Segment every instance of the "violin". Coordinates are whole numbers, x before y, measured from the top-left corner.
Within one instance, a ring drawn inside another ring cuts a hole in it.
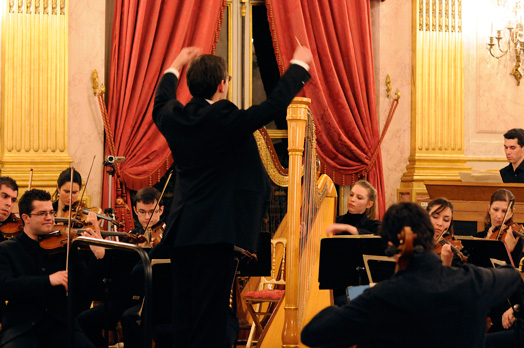
[[[17,217],[14,213],[11,213],[10,215],[4,222],[0,223],[0,230],[3,236],[8,239],[18,235],[23,231],[23,223],[21,219]]]
[[[137,236],[134,234],[130,233],[136,240],[136,244],[146,244],[147,247],[153,247],[157,245],[161,242],[166,225],[164,221],[160,221],[152,227],[148,227],[144,234]]]
[[[521,225],[514,223],[512,219],[510,218],[506,223],[501,225],[494,228],[492,233],[489,239],[504,241],[505,238],[508,231],[511,226],[513,234],[516,238],[521,237],[519,238],[524,238],[524,227]]]
[[[454,235],[450,234],[446,234],[445,236],[440,236],[437,242],[437,245],[435,249],[435,252],[440,255],[442,251],[442,247],[447,244],[451,245],[451,248],[452,252],[460,258],[462,262],[467,262],[468,259],[469,258],[460,251],[463,249],[462,241],[455,239]]]
[[[55,230],[45,235],[39,236],[39,244],[41,248],[48,251],[52,253],[60,252],[66,247],[75,239],[81,235],[87,229],[71,229],[68,241],[67,234],[67,226],[61,225],[56,225]],[[100,232],[103,237],[108,236],[115,236],[124,237],[128,238],[136,243],[137,241],[137,237],[130,233],[121,232],[105,231]]]

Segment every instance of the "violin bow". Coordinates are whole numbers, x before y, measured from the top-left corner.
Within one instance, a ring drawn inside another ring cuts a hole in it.
[[[70,200],[69,205],[70,205],[68,219],[68,225],[66,234],[67,238],[66,255],[66,271],[68,271],[69,258],[70,250],[70,242],[69,244],[70,238],[71,225],[72,217],[72,200],[73,184],[73,180],[74,168],[72,165],[70,168],[71,175],[70,176],[70,192],[69,196]]]
[[[170,170],[169,174],[160,196],[155,205],[153,212],[150,217],[146,226],[144,229],[144,233],[146,234],[146,238],[149,244],[151,241],[151,233],[147,234],[147,231],[150,226],[151,221],[154,213],[159,205],[159,204],[162,199],[168,184],[172,176],[173,172],[173,170]]]
[[[77,209],[75,213],[75,215],[77,218],[81,208],[81,203],[86,190],[87,184],[89,180],[90,176],[93,166],[96,156],[95,154],[94,156],[86,179],[79,202],[78,206],[77,204]],[[73,204],[72,203],[74,202],[70,202],[70,204],[71,208]]]
[[[30,171],[28,185],[28,190],[31,190],[32,186],[33,169],[34,168],[30,168]]]
[[[503,221],[498,232],[497,239],[500,234],[506,227],[507,218],[509,211],[513,209],[514,201],[515,200],[510,200],[508,204],[508,206],[506,212],[504,216]]]

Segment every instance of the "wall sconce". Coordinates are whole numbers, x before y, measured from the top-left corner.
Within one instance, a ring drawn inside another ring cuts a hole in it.
[[[497,5],[491,25],[491,33],[487,45],[487,49],[492,57],[499,59],[509,53],[515,57],[515,64],[510,74],[516,79],[518,87],[523,76],[520,70],[521,62],[521,57],[524,52],[524,0],[497,0]]]

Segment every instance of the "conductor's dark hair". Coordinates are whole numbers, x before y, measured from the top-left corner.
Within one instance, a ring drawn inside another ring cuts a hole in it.
[[[3,185],[7,186],[9,188],[14,191],[18,191],[18,186],[15,180],[10,177],[6,176],[0,176],[0,187]]]
[[[510,139],[517,139],[519,146],[523,147],[524,145],[524,129],[518,128],[515,128],[511,129],[504,134],[504,138],[509,140]]]
[[[145,204],[149,204],[154,203],[154,202],[159,200],[160,198],[161,193],[156,188],[152,187],[144,187],[136,192],[134,199],[135,207],[137,202],[141,202]],[[163,205],[161,201],[160,200],[159,205],[159,207]]]
[[[451,212],[451,217],[450,226],[447,232],[448,233],[452,235],[454,234],[453,225],[453,219],[454,207],[452,203],[448,200],[444,198],[438,198],[429,202],[426,209],[428,213],[431,213],[431,210],[435,207],[437,207],[434,212],[434,213],[439,214],[447,208],[450,208]]]
[[[46,191],[38,189],[33,189],[25,192],[20,199],[18,204],[19,208],[19,212],[20,216],[23,214],[27,214],[27,215],[31,213],[33,209],[33,201],[51,201],[51,195]]]
[[[432,251],[434,247],[433,243],[434,229],[426,210],[414,203],[403,202],[392,205],[386,212],[383,217],[381,226],[379,232],[386,242],[392,242],[395,246],[399,245],[398,235],[405,226],[409,226],[417,236],[414,242],[414,246],[421,245],[426,252]]]
[[[187,73],[187,83],[192,96],[200,98],[211,99],[216,92],[220,82],[228,78],[227,73],[227,64],[223,58],[213,55],[205,54],[197,57],[189,66]]]
[[[68,168],[63,171],[60,174],[58,178],[57,183],[58,188],[60,188],[65,184],[71,181],[71,168]],[[73,176],[73,183],[77,183],[81,189],[82,185],[82,179],[80,173],[74,169]]]

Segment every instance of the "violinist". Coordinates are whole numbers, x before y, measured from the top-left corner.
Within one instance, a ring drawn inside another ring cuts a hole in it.
[[[66,272],[66,252],[50,254],[39,247],[39,238],[53,231],[54,227],[54,211],[49,193],[43,190],[33,189],[24,193],[19,202],[19,211],[24,224],[23,233],[0,244],[0,301],[7,301],[6,309],[2,318],[2,334],[0,340],[0,347],[12,348],[35,347],[67,347],[67,300],[66,293],[70,284],[69,279],[75,279],[74,284],[78,285],[77,280],[88,282],[85,276],[86,266],[80,261],[70,264]],[[74,333],[75,347],[92,347],[92,345],[82,332],[77,328]],[[89,261],[91,267],[96,267],[99,259],[104,257],[105,249],[98,247],[90,247],[95,256]],[[95,230],[89,229],[81,235],[102,238],[96,225]]]
[[[509,206],[509,202],[515,200],[514,196],[511,191],[504,189],[499,189],[492,194],[489,207],[485,219],[485,227],[484,231],[479,232],[473,236],[479,238],[494,239],[496,234],[498,234]],[[513,261],[518,266],[521,258],[524,245],[524,239],[515,236],[512,232],[513,231],[512,227],[507,227],[507,231],[503,240],[509,253],[510,253]],[[506,217],[506,221],[511,220],[512,219],[514,212],[511,208]]]
[[[108,297],[104,304],[97,305],[81,313],[78,318],[78,322],[86,334],[96,347],[107,347],[106,340],[102,333],[107,326],[114,327],[121,318],[122,314],[126,311],[125,320],[122,318],[122,327],[124,334],[124,345],[127,347],[140,346],[141,342],[140,333],[140,326],[136,323],[141,319],[139,314],[142,303],[132,300],[130,291],[132,290],[131,274],[127,275],[120,274],[120,278],[126,278],[127,282],[112,284],[108,291]],[[142,242],[140,245],[144,247],[152,247],[155,242],[155,238],[161,239],[163,231],[163,226],[164,222],[160,220],[164,207],[162,203],[156,206],[160,198],[161,194],[155,187],[146,187],[137,191],[134,197],[134,210],[137,216],[140,225],[129,232],[138,236],[144,235],[146,226],[152,226],[152,230],[157,232],[150,243]],[[164,255],[163,258],[169,258],[169,255]]]
[[[18,234],[19,228],[19,224],[20,220],[15,215],[12,211],[13,208],[18,196],[18,186],[15,180],[9,177],[5,176],[0,176],[0,231],[3,231],[0,235],[0,242],[5,240],[7,236]],[[16,225],[14,229],[12,228],[7,229],[7,223],[14,223],[11,225]],[[1,227],[5,226],[3,230]]]
[[[157,207],[157,203],[160,199],[161,193],[155,187],[144,187],[136,192],[134,199],[135,204],[134,211],[140,225],[129,232],[138,236],[146,234],[145,228],[149,225],[152,231],[156,232],[151,241],[149,242],[152,244],[157,244],[155,238],[159,238],[158,242],[161,240],[165,224],[161,219],[164,209],[164,204],[160,201]]]
[[[79,197],[79,193],[82,186],[82,178],[79,172],[74,169],[73,176],[73,182],[71,186],[71,168],[67,168],[67,169],[61,172],[58,178],[57,183],[57,188],[53,196],[54,200],[53,207],[56,213],[56,217],[67,217],[71,199],[73,203],[77,201]],[[70,192],[72,189],[72,193]]]
[[[434,237],[434,241],[436,248],[439,252],[443,265],[449,266],[453,265],[457,266],[462,264],[463,261],[452,251],[452,245],[455,246],[454,250],[462,249],[462,246],[459,241],[454,238],[453,227],[453,212],[454,208],[451,202],[444,198],[438,198],[428,203],[426,210],[428,211],[431,221],[435,231]],[[442,243],[442,239],[446,239],[446,243]]]
[[[312,347],[346,347],[357,344],[367,344],[377,347],[439,347],[483,347],[485,334],[486,312],[501,297],[505,297],[514,292],[522,282],[520,275],[514,268],[505,266],[497,269],[487,269],[469,265],[458,267],[445,267],[434,252],[434,228],[426,211],[415,203],[397,203],[390,207],[383,217],[380,234],[391,247],[392,253],[401,252],[393,257],[397,260],[407,259],[406,268],[397,272],[392,278],[381,282],[366,290],[362,294],[341,307],[331,306],[318,313],[303,329],[301,335],[302,343]],[[412,244],[412,253],[405,253],[408,249],[409,239],[399,239],[408,225],[415,235]]]

